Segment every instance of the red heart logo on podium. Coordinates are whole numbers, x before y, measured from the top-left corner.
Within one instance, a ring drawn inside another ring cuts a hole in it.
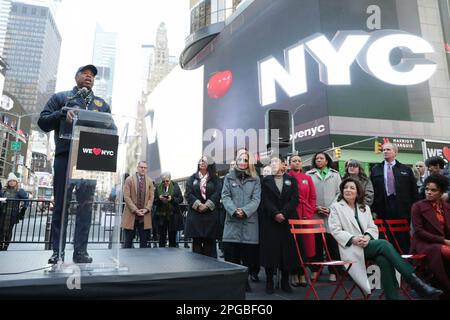
[[[450,161],[450,148],[446,146],[446,147],[443,148],[443,154],[445,158],[449,161]]]
[[[101,148],[93,148],[93,152],[95,156],[97,156],[101,154],[102,150]]]

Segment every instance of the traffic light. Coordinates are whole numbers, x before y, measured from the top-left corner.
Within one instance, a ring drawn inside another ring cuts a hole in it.
[[[376,140],[375,139],[374,148],[374,152],[377,153],[377,154],[382,152],[382,143],[381,143]]]
[[[334,151],[335,153],[335,158],[337,159],[341,158],[341,148],[337,147],[337,149],[336,147]]]

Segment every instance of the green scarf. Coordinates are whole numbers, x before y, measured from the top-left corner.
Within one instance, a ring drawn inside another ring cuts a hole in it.
[[[173,206],[170,202],[166,203],[160,202],[160,203],[157,207],[157,215],[160,216],[170,217],[173,213]],[[169,185],[168,191],[169,192],[165,193],[163,183],[160,183],[157,188],[158,194],[159,195],[166,195],[164,194],[170,195],[173,199],[173,192],[174,190],[172,182]]]

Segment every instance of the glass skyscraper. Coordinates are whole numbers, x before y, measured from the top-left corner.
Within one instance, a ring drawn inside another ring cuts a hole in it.
[[[26,113],[35,113],[40,112],[45,104],[54,92],[56,84],[56,77],[60,53],[61,37],[51,10],[47,7],[20,2],[12,2],[11,10],[7,30],[4,51],[4,57],[9,68],[6,73],[5,90],[16,98],[23,107]]]

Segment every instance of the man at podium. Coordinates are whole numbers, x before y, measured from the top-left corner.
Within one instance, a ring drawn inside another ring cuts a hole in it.
[[[92,90],[97,72],[97,68],[93,65],[85,65],[78,69],[75,76],[76,86],[70,91],[61,92],[54,94],[46,104],[40,115],[38,122],[38,126],[45,132],[54,131],[55,149],[54,174],[54,188],[55,206],[52,218],[52,222],[51,233],[53,253],[47,263],[53,264],[57,263],[60,251],[61,249],[61,258],[64,259],[65,240],[65,232],[61,236],[61,223],[63,208],[67,168],[69,159],[70,139],[66,139],[60,138],[61,122],[61,118],[65,117],[68,124],[72,123],[75,115],[71,110],[65,112],[64,107],[94,111],[111,113],[110,107],[102,98],[95,96]],[[87,252],[87,247],[89,232],[80,228],[75,228],[73,261],[76,263],[91,263],[92,259]],[[63,237],[62,246],[60,249],[60,237]],[[90,222],[84,228],[89,230],[90,226]],[[68,219],[65,219],[66,224]]]

